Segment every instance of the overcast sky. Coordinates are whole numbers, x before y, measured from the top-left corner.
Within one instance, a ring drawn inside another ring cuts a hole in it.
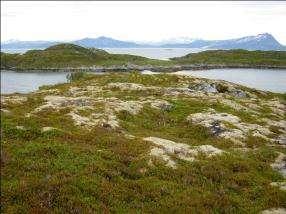
[[[156,41],[163,39],[178,37],[184,37],[210,39],[225,39],[234,38],[268,32],[272,34],[278,41],[285,45],[286,41],[286,2],[259,2],[257,1],[249,2],[150,2],[58,2],[54,1],[46,2],[1,1],[1,37],[2,41],[13,39],[24,40],[70,40],[88,37],[107,36],[119,39],[127,40]]]

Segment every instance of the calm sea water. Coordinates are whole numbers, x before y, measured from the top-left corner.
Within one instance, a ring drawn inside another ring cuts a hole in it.
[[[286,93],[286,70],[254,69],[212,69],[214,70],[190,71],[181,71],[176,73],[180,74],[184,74],[213,79],[220,79],[244,85],[246,86],[268,91]],[[1,71],[1,93],[15,93],[13,92],[25,93],[37,90],[40,86],[61,83],[63,83],[67,81],[66,77],[67,73],[56,73],[52,72],[44,73],[22,73]],[[169,58],[182,56],[191,53],[203,51],[200,49],[170,48],[106,48],[105,50],[111,53],[130,54],[148,57],[150,58],[167,60]],[[20,49],[8,50],[3,49],[4,52],[22,53],[28,50]]]
[[[258,89],[266,91],[285,93],[286,91],[286,70],[282,69],[210,69],[212,70],[189,71],[180,71],[175,73],[180,74],[189,75],[211,79],[218,79],[236,83],[249,87]]]
[[[212,69],[214,70],[190,71],[180,71],[175,73],[179,74],[190,75],[194,76],[207,78],[214,79],[220,79],[244,85],[250,87],[262,90],[282,93],[286,93],[286,70],[258,69]],[[31,92],[37,90],[40,86],[47,85],[51,85],[59,83],[63,83],[67,82],[67,72],[51,72],[39,73],[33,72],[23,73],[7,71],[1,71],[1,93],[6,94],[18,92],[19,93],[26,93]],[[152,74],[152,72],[142,72],[148,74]],[[97,74],[103,74],[101,73],[94,73]]]
[[[59,83],[63,83],[67,82],[67,72],[47,72],[43,73],[31,72],[24,73],[8,71],[1,71],[1,94],[8,94],[17,92],[20,93],[26,93],[31,92],[37,90],[40,86],[47,85],[51,85]]]
[[[203,49],[195,48],[149,48],[106,48],[105,50],[110,53],[119,54],[128,54],[141,56],[154,59],[168,60],[169,58],[178,57],[184,56],[190,53],[196,53],[202,51],[203,51]]]

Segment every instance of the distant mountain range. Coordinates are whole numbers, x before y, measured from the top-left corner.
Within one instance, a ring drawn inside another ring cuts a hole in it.
[[[258,50],[286,50],[286,46],[284,46],[277,41],[272,35],[268,33],[263,34],[259,34],[255,36],[248,36],[240,38],[235,39],[223,40],[210,40],[196,39],[182,38],[169,40],[158,42],[148,42],[150,43],[134,42],[124,41],[102,36],[97,38],[86,38],[78,40],[68,42],[86,47],[103,48],[192,48],[215,49],[235,49]],[[56,44],[62,43],[62,41],[14,41],[10,41],[1,43],[1,49],[43,49]]]

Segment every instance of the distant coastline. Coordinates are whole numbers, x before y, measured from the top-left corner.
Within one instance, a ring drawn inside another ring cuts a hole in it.
[[[222,69],[232,69],[236,68],[249,69],[286,69],[286,66],[268,66],[262,65],[258,66],[236,65],[193,65],[171,66],[139,66],[133,65],[131,66],[121,66],[99,67],[93,67],[71,68],[43,68],[39,69],[35,68],[26,68],[22,69],[16,68],[10,68],[0,69],[3,70],[7,71],[26,72],[123,72],[140,71],[144,71],[146,70],[154,72],[173,72],[185,70],[199,70]]]
[[[65,43],[52,46],[43,50],[30,50],[23,54],[11,54],[1,52],[1,70],[26,71],[52,71],[56,72],[63,71],[73,72],[80,71],[96,72],[123,71],[139,71],[148,70],[156,72],[171,72],[185,70],[201,70],[208,69],[231,68],[243,68],[266,69],[286,69],[286,51],[249,51],[240,49],[232,50],[211,50],[194,53],[190,53],[184,56],[171,58],[167,60],[152,59],[145,57],[127,54],[111,54],[104,50],[92,48],[87,48],[71,44]]]

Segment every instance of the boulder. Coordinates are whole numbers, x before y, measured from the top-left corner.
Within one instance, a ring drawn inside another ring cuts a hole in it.
[[[238,89],[232,86],[230,86],[221,82],[214,82],[210,83],[206,82],[201,82],[199,83],[193,83],[188,86],[189,89],[193,91],[199,91],[209,93],[221,93],[228,94],[232,96],[234,96],[238,98],[243,98],[247,97],[247,93],[240,89]]]
[[[232,90],[228,93],[231,95],[238,98],[244,98],[248,96],[247,93],[240,89],[235,89],[233,90]]]
[[[215,84],[213,83],[202,82],[202,83],[191,84],[187,87],[191,90],[196,91],[201,91],[209,93],[217,93],[218,91]]]

